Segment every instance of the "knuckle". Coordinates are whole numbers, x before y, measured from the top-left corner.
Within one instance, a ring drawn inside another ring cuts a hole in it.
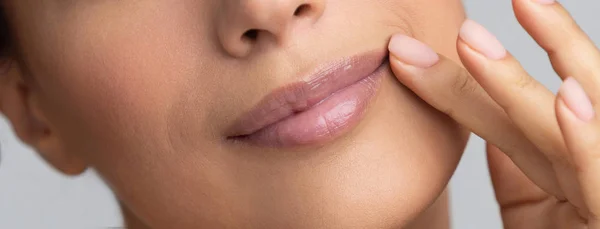
[[[519,74],[519,76],[517,76],[514,84],[518,89],[527,90],[535,88],[538,85],[536,80],[532,77],[527,74]]]
[[[453,94],[458,97],[463,97],[468,96],[474,94],[477,89],[479,86],[478,84],[465,69],[460,69],[452,75],[456,75],[455,80],[452,89]]]

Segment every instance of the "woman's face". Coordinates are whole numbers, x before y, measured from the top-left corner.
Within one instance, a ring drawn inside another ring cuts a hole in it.
[[[442,192],[457,164],[466,140],[466,134],[459,126],[425,104],[397,82],[385,63],[387,42],[393,33],[405,33],[429,44],[442,54],[456,59],[455,38],[464,16],[459,0],[189,0],[11,0],[6,5],[17,36],[22,77],[30,80],[32,103],[40,120],[47,126],[52,150],[37,149],[42,152],[75,156],[99,172],[129,212],[148,226],[158,228],[389,228],[405,225],[428,207]]]

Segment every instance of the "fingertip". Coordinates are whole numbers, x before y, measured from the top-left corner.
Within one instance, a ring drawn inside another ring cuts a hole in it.
[[[542,5],[551,5],[557,2],[555,1],[557,0],[532,0],[535,2]]]
[[[573,112],[565,98],[565,93],[559,93],[556,99],[556,115],[567,147],[574,164],[573,164],[587,210],[594,215],[600,212],[600,196],[596,194],[600,187],[600,183],[597,177],[600,172],[600,154],[598,153],[600,148],[600,130],[594,121],[585,122]]]
[[[402,82],[406,80],[406,78],[415,78],[413,77],[408,76],[413,74],[410,70],[411,66],[403,62],[394,55],[391,52],[389,56],[390,67],[396,78]]]
[[[464,39],[459,38],[456,43],[456,47],[458,55],[461,61],[465,68],[469,69],[470,71],[483,73],[490,69],[490,66],[494,67],[494,64],[502,63],[502,61],[490,61],[490,59],[486,57],[476,50],[463,40]],[[476,77],[480,74],[475,74],[474,77]]]
[[[556,98],[555,107],[555,112],[558,123],[560,128],[562,132],[565,137],[572,135],[572,131],[575,127],[580,124],[580,121],[572,111],[572,110],[568,108],[561,93],[558,93]]]
[[[491,60],[501,60],[507,56],[507,51],[499,40],[490,32],[486,28],[480,24],[472,20],[468,19],[463,22],[463,23],[460,29],[459,34],[459,38],[474,50]]]
[[[415,67],[425,69],[430,67],[438,63],[440,59],[438,54],[434,50],[424,43],[406,35],[402,34],[395,34],[391,39],[388,48],[392,57],[401,62]]]
[[[560,99],[559,103],[563,104],[570,112],[570,113],[575,115],[580,121],[586,122],[590,122],[595,116],[595,111],[589,98],[587,94],[577,80],[571,77],[565,79],[560,89],[559,90],[557,99]]]
[[[583,121],[569,106],[565,93],[559,93],[556,98],[555,112],[560,129],[566,145],[575,163],[580,165],[579,168],[583,164],[587,164],[590,152],[597,150],[599,146],[597,144],[600,136],[600,132],[596,123],[592,121]]]

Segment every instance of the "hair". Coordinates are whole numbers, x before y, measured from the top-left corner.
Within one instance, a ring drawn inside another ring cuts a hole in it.
[[[10,29],[9,28],[8,22],[4,8],[4,1],[0,0],[0,63],[2,63],[8,59],[10,54],[11,45],[10,44],[11,36],[9,33]],[[2,145],[0,141],[0,166],[2,163]]]
[[[4,7],[4,6],[0,1],[0,59],[5,59],[9,57],[11,50],[11,36],[8,21]]]

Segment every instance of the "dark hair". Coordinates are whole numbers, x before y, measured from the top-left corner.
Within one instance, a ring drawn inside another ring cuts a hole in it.
[[[0,2],[0,63],[4,62],[3,58],[4,60],[9,57],[10,53],[10,38],[8,22],[4,8],[3,2]],[[2,162],[2,145],[0,141],[0,162]]]
[[[7,58],[9,54],[10,56],[11,46],[11,39],[10,30],[4,7],[4,6],[1,1],[0,4],[0,59]]]

